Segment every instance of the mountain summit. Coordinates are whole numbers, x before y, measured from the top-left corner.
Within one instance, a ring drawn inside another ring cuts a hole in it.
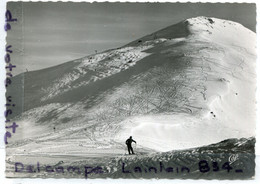
[[[7,89],[7,93],[13,96],[17,103],[17,110],[13,118],[19,125],[19,131],[10,141],[9,147],[24,146],[29,153],[33,149],[34,153],[67,152],[97,152],[98,150],[120,152],[127,137],[131,135],[137,140],[140,150],[169,151],[175,149],[191,148],[218,142],[229,138],[254,137],[255,119],[255,100],[256,78],[255,66],[256,56],[256,34],[236,22],[213,18],[199,17],[185,20],[179,23],[143,37],[124,46],[99,53],[53,67],[37,71],[27,72],[14,77],[12,86]],[[58,149],[50,149],[50,145],[57,143],[61,143]],[[36,142],[45,142],[38,147]],[[84,142],[85,148],[79,147]]]

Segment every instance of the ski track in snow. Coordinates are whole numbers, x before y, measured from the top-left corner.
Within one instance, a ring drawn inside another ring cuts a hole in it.
[[[137,47],[128,47],[116,49],[108,52],[102,53],[87,57],[81,61],[74,61],[79,62],[78,66],[74,68],[72,72],[67,74],[53,82],[53,85],[48,88],[44,90],[47,95],[40,99],[43,101],[49,99],[57,95],[59,95],[69,90],[71,90],[95,81],[100,80],[104,78],[120,72],[125,70],[133,66],[140,60],[149,55],[150,54],[143,51],[152,48],[156,44],[166,41],[166,39],[159,39],[152,41],[148,41],[141,45]],[[94,72],[92,76],[91,76],[89,80],[80,82],[72,85],[72,83],[89,72]]]

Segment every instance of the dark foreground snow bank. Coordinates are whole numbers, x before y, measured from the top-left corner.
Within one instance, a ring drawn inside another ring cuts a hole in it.
[[[76,158],[71,158],[75,161],[68,162],[60,158],[56,158],[56,164],[51,165],[39,163],[40,161],[31,165],[20,163],[9,163],[9,166],[6,171],[8,177],[24,177],[57,178],[139,178],[143,178],[188,179],[252,179],[255,174],[255,138],[243,138],[239,139],[228,139],[218,143],[196,148],[174,151],[148,154],[146,153],[137,153],[136,155],[106,156],[97,158],[93,157],[92,159],[83,157],[75,159]]]
[[[196,148],[184,150],[166,152],[147,156],[142,156],[126,157],[120,158],[117,162],[117,171],[110,173],[109,176],[117,178],[119,177],[128,178],[180,178],[189,179],[193,178],[210,179],[248,179],[253,177],[255,172],[255,151],[254,153],[255,138],[251,138],[247,139],[243,138],[241,139],[228,139],[218,143]]]

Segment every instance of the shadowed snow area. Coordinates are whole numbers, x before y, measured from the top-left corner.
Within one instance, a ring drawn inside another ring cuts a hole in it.
[[[125,152],[125,141],[131,134],[137,142],[137,148],[138,152],[159,151],[166,151],[196,147],[218,142],[230,138],[254,137],[255,124],[256,54],[256,34],[239,24],[231,21],[204,17],[198,17],[189,19],[139,39],[123,47],[102,52],[60,65],[42,70],[24,73],[14,77],[12,85],[7,90],[17,104],[17,109],[14,115],[13,119],[19,126],[16,133],[9,140],[7,155],[17,154],[76,155],[120,154]]]

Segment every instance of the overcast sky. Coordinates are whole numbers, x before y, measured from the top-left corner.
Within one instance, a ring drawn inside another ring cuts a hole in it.
[[[100,51],[121,46],[141,37],[168,26],[179,22],[188,18],[199,16],[207,16],[232,20],[240,23],[251,30],[255,31],[256,21],[256,8],[254,4],[239,4],[221,3],[217,4],[207,3],[112,3],[53,3],[49,2],[45,3],[35,2],[9,2],[7,7],[12,13],[14,18],[18,19],[18,23],[12,23],[12,29],[8,32],[7,40],[9,45],[11,43],[15,51],[12,55],[12,63],[18,65],[12,74],[17,74],[23,72],[27,69],[30,71],[44,68],[56,65],[94,53],[95,50]]]

